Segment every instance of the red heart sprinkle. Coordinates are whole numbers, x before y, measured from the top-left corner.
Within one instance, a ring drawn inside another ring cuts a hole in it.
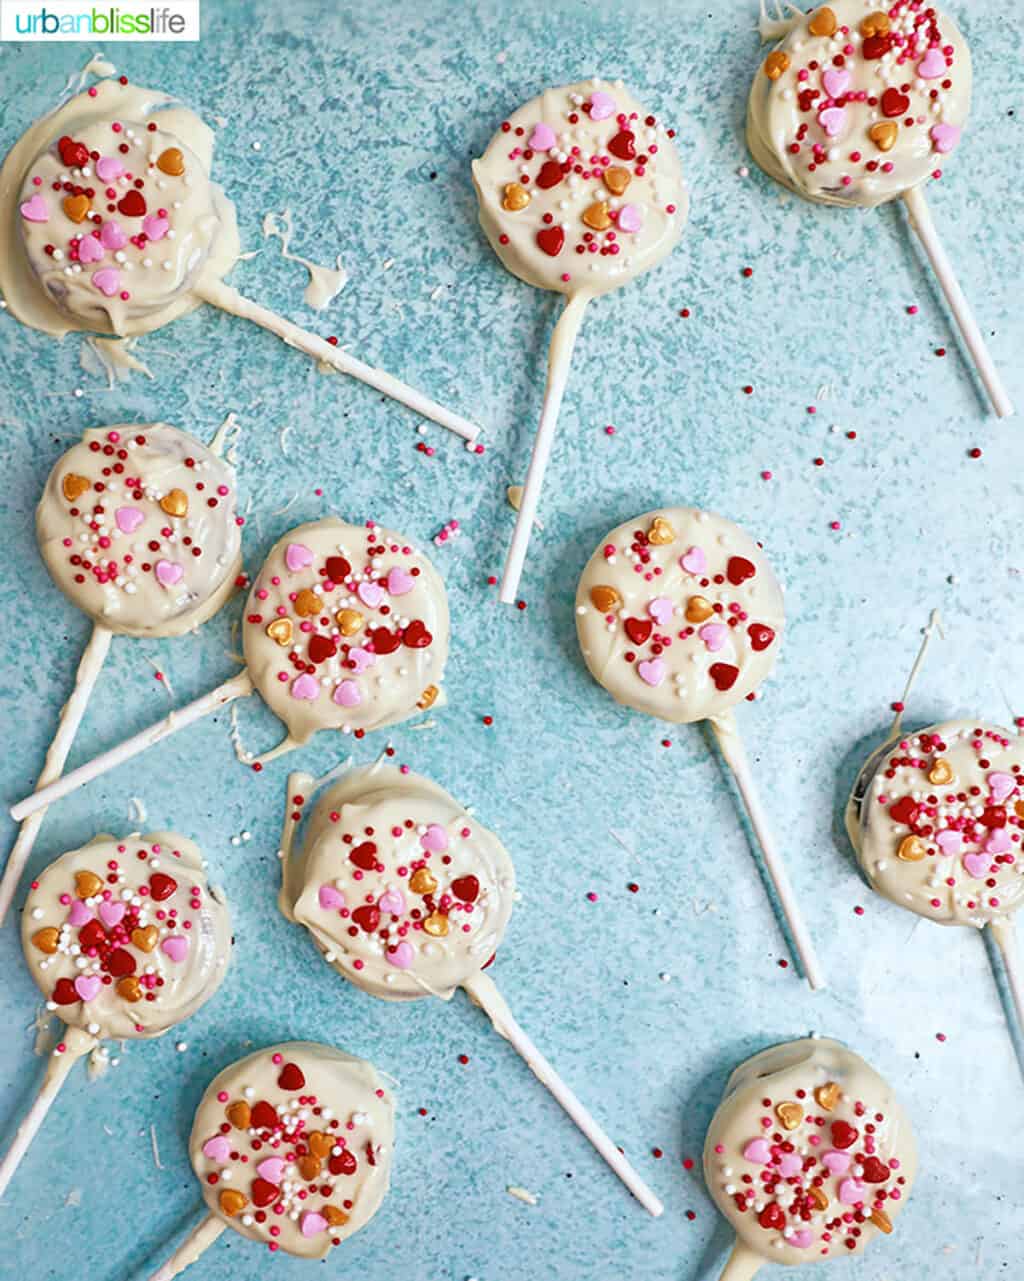
[[[79,932],[79,942],[84,949],[96,948],[107,942],[106,930],[98,920],[92,919],[85,924]]]
[[[404,630],[402,640],[406,647],[417,649],[427,647],[432,643],[433,637],[421,620],[413,620]]]
[[[883,94],[881,100],[882,113],[888,118],[893,118],[901,116],[910,108],[910,98],[895,88],[889,87]]]
[[[119,978],[134,974],[137,968],[134,956],[124,948],[115,948],[109,953],[103,964],[103,968],[114,977]]]
[[[89,151],[83,143],[75,142],[69,137],[62,137],[58,143],[62,161],[67,167],[83,167],[89,162]]]
[[[785,1226],[786,1216],[782,1209],[776,1202],[772,1202],[763,1209],[758,1218],[759,1225],[766,1229],[780,1230]]]
[[[274,1107],[268,1101],[260,1100],[252,1107],[250,1121],[253,1129],[271,1131],[275,1129],[278,1123],[278,1115]]]
[[[336,1175],[344,1174],[349,1175],[354,1174],[357,1168],[357,1160],[350,1150],[346,1149],[337,1155],[330,1157],[328,1164],[330,1173]]]
[[[480,888],[478,878],[472,875],[457,878],[451,885],[451,890],[455,897],[462,901],[472,903],[476,901]]]
[[[337,653],[337,641],[332,637],[327,637],[317,633],[310,638],[308,650],[310,661],[315,664],[323,662]]]
[[[342,556],[332,556],[327,558],[325,566],[328,578],[335,583],[341,583],[348,578],[351,572],[351,566],[348,560]]]
[[[863,1173],[862,1178],[869,1183],[881,1183],[887,1181],[891,1174],[890,1168],[876,1156],[868,1156],[862,1162]]]
[[[542,166],[536,177],[536,185],[542,189],[549,189],[558,185],[565,175],[561,165],[557,161],[547,160]]]
[[[374,904],[360,906],[352,911],[352,920],[366,933],[373,933],[379,925],[381,917],[380,909]]]
[[[859,1137],[859,1130],[842,1119],[832,1122],[831,1131],[833,1145],[838,1149],[845,1150],[852,1146]]]
[[[620,130],[608,143],[608,151],[618,158],[624,160],[632,160],[635,156],[635,141],[634,134],[628,130]]]
[[[908,795],[901,798],[889,807],[889,816],[892,821],[902,825],[911,826],[915,823],[921,807]]]
[[[753,563],[744,557],[734,556],[729,559],[727,567],[727,577],[730,583],[737,586],[756,575],[756,569]]]
[[[262,1178],[256,1178],[251,1185],[252,1201],[257,1208],[263,1208],[272,1204],[277,1200],[279,1193],[278,1187]]]
[[[117,207],[120,213],[128,217],[142,217],[147,212],[147,206],[145,200],[138,190],[130,189],[119,201]]]
[[[1004,807],[991,806],[985,808],[979,820],[980,824],[989,829],[995,829],[1005,827],[1007,823],[1007,813]]]
[[[633,643],[639,646],[645,644],[650,637],[653,629],[653,624],[651,620],[647,619],[627,618],[624,623],[626,634]]]
[[[149,882],[151,897],[156,901],[163,901],[170,897],[178,888],[177,882],[172,877],[160,872],[156,872],[151,875]]]
[[[537,243],[544,253],[555,258],[562,250],[565,238],[563,229],[558,225],[542,228],[536,235]]]
[[[366,841],[355,847],[349,854],[349,861],[364,871],[374,871],[377,864],[377,847],[374,842]]]
[[[72,980],[65,978],[60,978],[56,984],[51,998],[57,1005],[69,1005],[78,1002],[80,998],[74,987]]]
[[[773,629],[766,625],[757,623],[748,626],[748,632],[754,652],[760,652],[768,648],[776,637]]]
[[[378,628],[370,631],[370,639],[373,643],[374,652],[378,655],[386,655],[392,653],[399,648],[401,641],[397,634],[393,633],[386,628]]]
[[[886,36],[872,35],[864,39],[862,45],[862,56],[867,60],[876,60],[881,58],[889,51],[889,41]]]
[[[717,689],[721,692],[729,691],[735,683],[739,674],[739,669],[733,665],[722,663],[713,663],[709,669],[709,673]]]
[[[278,1078],[278,1085],[282,1090],[295,1091],[302,1089],[307,1081],[298,1065],[290,1061],[284,1065]]]

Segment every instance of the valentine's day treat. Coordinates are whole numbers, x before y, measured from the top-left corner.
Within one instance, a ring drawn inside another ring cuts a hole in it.
[[[9,153],[0,175],[0,216],[7,227],[6,252],[0,256],[0,287],[11,311],[26,324],[58,336],[74,329],[135,336],[157,329],[205,301],[257,323],[318,360],[361,380],[472,441],[479,429],[410,388],[243,297],[221,279],[235,265],[240,249],[234,207],[221,188],[209,180],[215,136],[196,114],[164,93],[135,86],[124,77],[106,79],[75,95],[31,126]]]
[[[501,600],[511,603],[518,587],[578,331],[589,299],[622,286],[661,262],[680,241],[689,202],[672,131],[641,106],[621,82],[594,80],[546,90],[505,119],[473,171],[482,227],[505,268],[530,285],[563,293],[568,301],[551,339],[544,408],[501,587]]]
[[[680,723],[708,720],[742,795],[811,987],[825,984],[781,859],[774,846],[731,707],[753,694],[774,668],[785,620],[782,590],[760,545],[734,523],[712,513],[680,507],[654,510],[617,527],[602,540],[580,577],[576,601],[577,630],[583,656],[592,675],[619,703],[664,720]]]
[[[190,1017],[215,994],[225,976],[231,953],[231,927],[227,908],[218,891],[209,889],[200,851],[193,841],[173,831],[121,837],[103,835],[55,860],[34,882],[22,915],[22,939],[28,968],[46,1000],[47,1008],[68,1026],[49,1062],[43,1086],[0,1166],[0,1195],[6,1187],[74,1063],[105,1039],[152,1039]]]
[[[969,48],[954,20],[943,11],[915,0],[899,0],[883,9],[870,0],[837,0],[831,5],[762,25],[764,38],[778,40],[756,74],[748,103],[747,141],[755,161],[771,177],[805,199],[833,205],[868,207],[901,197],[906,203],[910,220],[928,254],[999,416],[1012,413],[1012,406],[934,228],[922,191],[924,183],[941,178],[944,164],[959,145],[971,106],[972,68]]]
[[[78,669],[74,689],[63,711],[38,784],[43,786],[59,778],[115,633],[139,638],[176,636],[197,628],[219,610],[234,589],[241,566],[240,534],[243,521],[236,512],[237,488],[234,470],[219,454],[182,430],[161,423],[92,428],[56,462],[35,514],[40,551],[51,577],[67,598],[93,620],[93,632]],[[42,822],[42,808],[23,825],[0,883],[0,923],[5,917]]]
[[[871,1066],[836,1040],[809,1038],[778,1045],[753,1056],[734,1070],[709,1128],[704,1149],[704,1178],[715,1204],[736,1231],[736,1244],[719,1281],[748,1281],[765,1261],[791,1266],[861,1253],[878,1235],[891,1235],[912,1187],[917,1167],[916,1143],[910,1121],[887,1082]]]
[[[292,1042],[263,1049],[229,1066],[212,1081],[197,1108],[188,1151],[209,1214],[150,1281],[171,1281],[229,1227],[275,1252],[281,1250],[301,1258],[321,1259],[370,1221],[388,1192],[394,1139],[394,1106],[392,1097],[373,1065],[335,1048],[309,1042]]]
[[[488,1014],[496,1030],[512,1044],[641,1203],[653,1214],[661,1214],[662,1205],[518,1025],[491,979],[483,972],[492,962],[506,930],[516,892],[514,868],[500,841],[439,785],[412,772],[380,763],[350,770],[324,792],[311,816],[301,851],[292,859],[295,831],[316,784],[310,775],[292,774],[288,786],[288,808],[282,840],[281,908],[285,916],[308,929],[325,960],[345,978],[372,995],[396,1002],[431,996],[449,1000],[460,986]]]
[[[356,527],[333,517],[292,529],[273,547],[252,586],[244,615],[243,642],[247,670],[13,807],[11,815],[20,819],[230,701],[257,691],[288,728],[282,743],[253,762],[259,766],[307,742],[319,728],[362,737],[365,732],[396,724],[443,702],[442,682],[451,631],[444,583],[426,556],[401,536],[370,521]]]

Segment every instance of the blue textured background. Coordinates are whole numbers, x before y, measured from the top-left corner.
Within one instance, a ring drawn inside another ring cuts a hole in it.
[[[243,421],[239,482],[253,504],[244,544],[250,570],[286,527],[328,512],[376,517],[424,542],[454,516],[465,534],[435,556],[451,592],[454,633],[447,708],[432,731],[396,731],[397,755],[473,804],[514,853],[524,894],[494,974],[523,1022],[668,1203],[664,1220],[648,1220],[517,1059],[465,1000],[397,1009],[346,988],[274,909],[278,835],[287,769],[331,767],[343,745],[328,739],[254,777],[235,763],[226,715],[210,719],[80,793],[49,816],[35,851],[36,867],[102,829],[129,830],[128,798],[142,797],[152,825],[177,825],[198,838],[231,897],[238,959],[223,992],[176,1037],[127,1048],[120,1065],[94,1086],[78,1071],[0,1206],[0,1275],[128,1281],[146,1276],[198,1210],[184,1147],[194,1105],[211,1075],[252,1046],[292,1036],[328,1039],[371,1058],[399,1081],[400,1130],[392,1196],[371,1226],[331,1257],[331,1273],[413,1281],[712,1278],[727,1233],[684,1157],[698,1159],[705,1127],[732,1063],[769,1043],[814,1029],[846,1039],[893,1079],[918,1122],[923,1172],[894,1236],[859,1261],[831,1264],[834,1278],[1019,1276],[1024,1264],[1019,1152],[1007,1141],[1024,1123],[1022,1083],[981,939],[916,922],[861,887],[837,818],[864,747],[882,733],[932,606],[948,623],[911,703],[912,721],[1024,710],[1020,427],[988,416],[897,207],[861,216],[801,204],[742,167],[744,98],[758,59],[752,4],[460,4],[208,4],[201,44],[107,46],[119,68],[222,117],[215,171],[237,202],[246,248],[259,248],[263,213],[293,207],[297,249],[324,262],[340,250],[353,279],[322,318],[301,306],[305,273],[269,246],[234,272],[235,284],[485,422],[488,452],[480,459],[432,427],[433,459],[415,451],[417,419],[353,381],[324,377],[273,338],[207,308],[140,344],[155,374],[110,391],[79,367],[80,339],[57,344],[0,315],[0,380],[6,461],[0,495],[0,595],[4,624],[0,797],[10,802],[32,787],[88,630],[49,582],[35,551],[31,513],[52,462],[86,425],[163,418],[207,438],[230,409]],[[603,532],[636,512],[684,501],[734,516],[765,542],[789,588],[790,631],[775,680],[740,717],[833,987],[817,997],[777,961],[788,954],[754,868],[734,800],[699,728],[672,729],[615,708],[587,676],[576,648],[571,604],[579,571]],[[478,231],[468,166],[506,112],[541,90],[591,73],[625,77],[643,101],[675,125],[694,204],[684,244],[656,274],[593,307],[580,343],[524,589],[526,613],[500,609],[484,577],[498,571],[512,522],[504,486],[522,479],[542,394],[546,338],[558,303],[505,275]],[[958,14],[974,47],[977,97],[972,127],[933,194],[934,211],[1016,399],[1021,400],[1019,108],[1024,31],[995,0],[977,0]],[[71,760],[78,762],[169,709],[150,662],[167,672],[179,704],[228,676],[235,601],[198,636],[160,643],[118,639]],[[41,1073],[27,1027],[38,1004],[11,921],[0,934],[0,1128],[8,1133]],[[0,148],[45,110],[92,50],[70,45],[1,48]],[[228,1234],[193,1271],[207,1281],[312,1273]],[[247,745],[275,741],[270,715],[255,704],[240,708]],[[505,1195],[509,1183],[540,1195],[532,1209]],[[165,1169],[153,1165],[151,1123]]]

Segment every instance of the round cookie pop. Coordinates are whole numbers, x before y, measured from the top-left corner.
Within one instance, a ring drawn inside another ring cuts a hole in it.
[[[288,728],[282,743],[253,762],[258,767],[307,742],[317,730],[332,730],[362,738],[364,733],[403,721],[443,701],[441,684],[449,646],[450,626],[445,585],[428,558],[401,536],[368,521],[363,527],[330,518],[293,528],[273,547],[252,587],[246,606],[243,640],[247,669],[197,700],[61,778],[12,808],[12,817],[23,818],[236,698],[258,692]]]
[[[791,1266],[860,1253],[880,1234],[890,1234],[911,1190],[917,1167],[916,1143],[910,1121],[885,1080],[860,1057],[835,1040],[810,1038],[778,1045],[754,1055],[734,1070],[709,1128],[704,1149],[704,1179],[715,1204],[736,1231],[736,1243],[719,1281],[749,1281],[766,1261]]]
[[[102,80],[33,124],[9,153],[0,173],[0,217],[6,229],[5,251],[0,257],[0,288],[11,311],[24,323],[57,336],[76,330],[132,335],[147,333],[206,302],[258,324],[319,361],[359,379],[472,442],[480,429],[392,377],[244,297],[221,279],[237,261],[240,249],[234,207],[221,189],[209,179],[215,136],[196,114],[163,93],[131,85],[123,78]]]
[[[87,429],[52,469],[36,512],[36,531],[42,557],[53,580],[69,600],[92,619],[94,627],[36,787],[41,788],[59,779],[115,633],[142,638],[176,636],[197,628],[219,610],[234,589],[241,566],[241,518],[237,516],[235,471],[220,455],[184,431],[159,423]],[[23,824],[0,882],[0,925],[5,919],[44,817],[45,802]]]
[[[367,1224],[381,1206],[389,1187],[394,1137],[394,1106],[392,1097],[372,1064],[331,1047],[309,1042],[290,1042],[258,1051],[226,1068],[211,1082],[197,1108],[188,1150],[208,1214],[150,1281],[170,1281],[200,1256],[228,1226],[247,1238],[301,1258],[320,1259]]]
[[[765,173],[806,200],[838,206],[870,207],[901,197],[913,229],[920,238],[998,416],[1012,415],[1013,406],[936,231],[922,189],[927,180],[940,178],[945,159],[958,145],[969,114],[972,90],[971,56],[962,33],[950,16],[917,0],[899,0],[880,10],[874,0],[834,0],[834,4],[778,21],[767,21],[762,0],[762,39],[779,40],[756,74],[748,104],[747,141],[753,158]]]
[[[597,548],[580,577],[576,602],[577,631],[583,656],[593,677],[621,704],[673,723],[708,721],[739,788],[809,984],[816,990],[826,983],[765,815],[732,709],[735,704],[752,694],[774,668],[784,624],[783,592],[760,545],[734,523],[709,512],[680,507],[655,510],[615,528]]]
[[[498,839],[441,787],[420,775],[379,763],[351,770],[322,795],[310,819],[301,854],[292,859],[294,837],[304,807],[318,784],[309,774],[292,774],[288,781],[288,803],[281,848],[282,869],[281,910],[288,919],[307,927],[324,958],[341,976],[373,996],[396,1002],[434,996],[448,1001],[459,987],[488,1015],[496,1031],[512,1045],[647,1211],[658,1216],[664,1207],[515,1020],[492,980],[485,974],[504,936],[516,894],[514,867]]]
[[[55,860],[34,882],[22,916],[22,940],[28,967],[52,1011],[68,1026],[51,1058],[40,1090],[0,1165],[0,1196],[4,1192],[75,1062],[105,1039],[153,1039],[193,1015],[220,988],[230,959],[232,942],[228,909],[218,891],[209,889],[200,851],[193,841],[172,831],[118,838],[104,834]]]
[[[505,267],[528,284],[564,294],[567,302],[551,337],[544,405],[500,589],[500,599],[508,604],[515,600],[568,376],[574,346],[589,300],[626,284],[662,261],[680,241],[689,204],[673,132],[646,111],[622,84],[593,80],[546,90],[505,119],[481,158],[471,166],[483,230]]]

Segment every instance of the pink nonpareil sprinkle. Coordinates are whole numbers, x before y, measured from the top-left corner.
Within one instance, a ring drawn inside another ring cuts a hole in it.
[[[763,470],[760,474],[762,479],[765,481],[770,481],[773,477],[773,473],[769,470]]]
[[[589,902],[594,903],[598,901],[598,895],[592,891],[587,893],[586,897]]]
[[[616,428],[612,425],[607,425],[604,429],[605,435],[612,436],[616,434]]]

